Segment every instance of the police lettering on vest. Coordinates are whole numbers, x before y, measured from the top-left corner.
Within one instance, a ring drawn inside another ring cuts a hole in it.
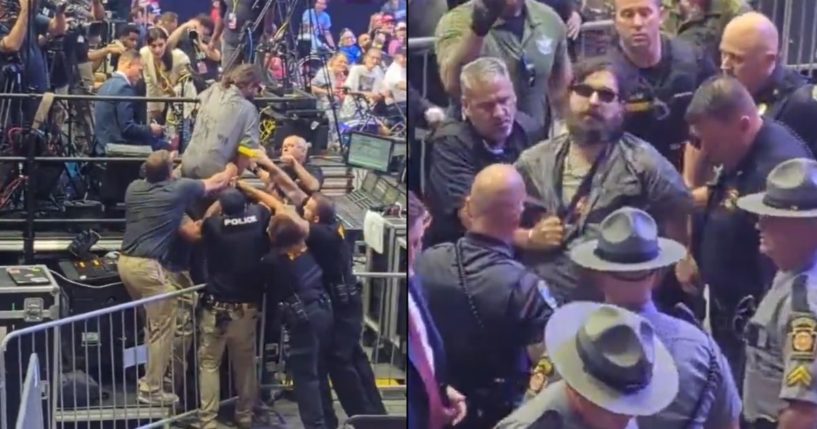
[[[258,222],[257,216],[251,215],[253,216],[248,216],[241,218],[224,218],[224,226],[229,226],[244,225]]]
[[[264,283],[261,259],[269,249],[269,240],[266,235],[266,227],[271,216],[269,211],[252,203],[244,212],[234,216],[216,216],[204,220],[202,231],[203,241],[208,263],[208,279],[206,287],[207,292],[219,301],[228,302],[257,302],[263,293]]]

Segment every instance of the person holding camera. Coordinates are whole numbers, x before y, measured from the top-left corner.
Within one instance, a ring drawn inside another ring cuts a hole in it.
[[[0,25],[0,52],[6,56],[2,62],[8,64],[17,62],[23,66],[19,75],[23,86],[18,92],[43,93],[50,89],[50,80],[48,74],[47,60],[38,41],[41,35],[56,37],[64,35],[67,27],[65,13],[66,3],[57,6],[51,5],[55,16],[50,19],[46,16],[36,12],[45,5],[35,0],[20,0],[20,9],[13,25]],[[26,122],[32,120],[39,101],[24,101],[23,106],[23,118]],[[27,26],[30,19],[33,25]],[[14,11],[5,11],[10,15]]]
[[[201,14],[183,24],[173,32],[168,39],[168,49],[179,48],[189,57],[191,69],[197,78],[197,86],[200,92],[206,88],[204,82],[217,79],[218,70],[221,59],[221,52],[218,47],[210,44],[215,26],[214,22],[207,14]]]

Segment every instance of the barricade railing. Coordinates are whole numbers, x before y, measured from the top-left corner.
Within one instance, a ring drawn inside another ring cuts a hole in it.
[[[126,426],[159,427],[175,422],[196,419],[199,408],[198,352],[200,322],[197,316],[197,298],[204,285],[153,296],[67,317],[56,318],[68,313],[62,293],[56,293],[50,311],[54,320],[11,330],[0,341],[0,429],[13,428],[22,392],[26,363],[33,352],[39,355],[43,413],[46,428],[53,429],[80,422],[127,421]],[[171,358],[164,380],[164,390],[178,395],[179,401],[174,407],[143,404],[137,400],[138,380],[148,356],[142,334],[146,306],[162,305],[172,301],[168,316],[174,319],[175,336],[169,354]],[[259,380],[269,370],[274,377],[272,383],[259,383],[260,388],[279,392],[292,386],[285,372],[285,357],[287,349],[287,331],[275,320],[280,312],[262,308],[255,362],[259,368]],[[393,392],[403,395],[405,387],[405,328],[398,330],[400,338],[382,338],[379,333],[364,335],[362,343],[384,396]],[[380,283],[375,287],[387,287],[389,296],[406,297],[405,273],[356,272],[360,279],[383,278],[391,280]],[[84,287],[97,289],[87,299],[117,301],[112,297],[128,293],[120,282],[108,285]],[[222,375],[222,406],[235,400],[232,369]],[[390,314],[390,306],[382,299],[380,310],[384,320],[398,321],[405,318],[405,314]],[[266,342],[275,337],[267,335],[266,329],[280,330],[280,336],[273,348]],[[225,350],[221,363],[231,369],[229,355]],[[19,314],[23,325],[26,312],[25,307]],[[264,367],[274,360],[275,365]]]

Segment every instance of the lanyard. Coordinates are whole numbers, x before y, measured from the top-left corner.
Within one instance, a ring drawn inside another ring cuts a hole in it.
[[[586,175],[585,175],[572,198],[568,206],[563,208],[559,214],[566,226],[579,220],[580,212],[576,210],[578,205],[585,197],[589,196],[592,190],[592,182],[599,168],[611,151],[612,144],[608,144],[599,154]],[[569,145],[568,147],[568,153],[566,153],[559,172],[556,191],[558,195],[561,205],[563,188],[562,179],[564,172],[564,163],[569,154]]]

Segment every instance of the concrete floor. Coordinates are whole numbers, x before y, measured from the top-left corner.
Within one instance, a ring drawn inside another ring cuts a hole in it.
[[[253,429],[303,429],[304,427],[300,420],[296,402],[283,398],[275,402],[268,416],[268,422],[258,422],[254,424]],[[384,399],[384,404],[387,410],[390,415],[406,415],[406,400],[404,394],[388,394]],[[219,429],[232,429],[237,427],[230,420],[232,413],[232,408],[228,406],[222,408],[219,418]],[[337,417],[341,424],[346,420],[346,416],[339,403],[335,401],[334,406]],[[195,422],[189,422],[192,424],[182,424],[171,426],[176,429],[187,428],[196,428]]]

